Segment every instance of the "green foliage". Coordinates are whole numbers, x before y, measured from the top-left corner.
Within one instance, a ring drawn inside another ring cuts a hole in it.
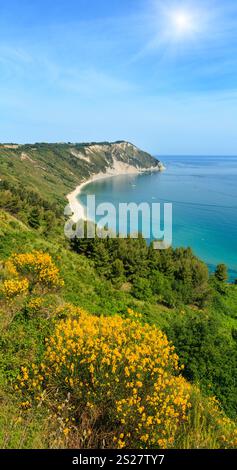
[[[216,269],[215,274],[215,278],[220,282],[226,282],[228,279],[228,275],[227,268],[225,264],[219,264]]]
[[[125,279],[125,271],[124,266],[122,260],[118,259],[116,259],[112,262],[111,267],[111,277],[113,281],[117,286],[121,286]]]
[[[161,252],[147,246],[146,241],[140,236],[136,239],[122,239],[118,238],[114,239],[107,238],[101,239],[97,237],[94,239],[73,239],[71,242],[72,249],[79,254],[83,254],[93,260],[96,268],[100,274],[116,283],[121,280],[121,276],[133,285],[132,291],[135,297],[141,300],[146,300],[150,297],[157,297],[157,301],[162,302],[166,305],[173,307],[182,302],[186,304],[194,304],[202,307],[209,301],[211,293],[209,282],[208,270],[205,264],[196,258],[190,249],[173,249],[165,250]],[[114,267],[119,266],[119,273]],[[142,282],[144,283],[144,289],[142,288]]]
[[[140,300],[149,300],[152,296],[152,291],[151,289],[149,280],[145,278],[136,278],[134,281],[133,286],[132,293],[135,297],[136,298]]]
[[[178,302],[178,298],[176,293],[172,288],[171,280],[162,273],[160,271],[154,270],[151,274],[151,286],[153,294],[157,297],[157,301],[171,308],[175,307],[176,306]]]
[[[62,224],[61,210],[55,204],[44,199],[35,191],[26,188],[22,188],[18,183],[13,184],[6,180],[0,180],[0,192],[1,196],[0,201],[0,207],[24,222],[34,229],[40,229],[40,231],[48,235],[54,230],[58,231],[59,224]]]
[[[31,228],[38,229],[40,225],[40,212],[39,208],[36,207],[31,210],[28,218],[28,222]]]
[[[31,447],[64,446],[52,435],[57,436],[57,422],[52,434],[50,421],[38,408],[22,413],[19,401],[12,386],[22,364],[39,363],[45,347],[44,338],[50,335],[56,321],[54,313],[62,306],[61,316],[65,315],[63,307],[68,301],[96,315],[113,315],[117,313],[126,316],[128,306],[142,314],[142,321],[159,327],[174,344],[184,368],[183,374],[191,383],[197,383],[203,392],[194,398],[193,411],[176,444],[180,447],[211,447],[218,448],[231,446],[231,425],[209,404],[209,395],[215,394],[227,416],[235,418],[237,406],[237,370],[237,286],[226,284],[226,266],[219,265],[214,276],[209,279],[207,267],[187,248],[156,251],[142,239],[94,239],[73,240],[70,247],[63,237],[63,209],[65,205],[65,195],[77,186],[80,181],[94,173],[105,170],[111,157],[109,148],[102,146],[93,155],[93,161],[86,163],[79,155],[86,156],[88,144],[37,144],[11,149],[1,147],[0,164],[1,179],[0,184],[0,257],[5,261],[14,252],[40,250],[50,253],[59,267],[65,284],[59,292],[48,292],[44,297],[42,307],[36,312],[27,296],[7,306],[2,304],[0,308],[0,399],[1,403],[0,426],[0,447]],[[134,163],[134,149],[128,149],[120,156]],[[146,166],[151,163],[150,156],[138,154]],[[0,282],[6,274],[0,265]],[[92,142],[89,151],[94,152]],[[223,443],[223,435],[227,441]]]
[[[202,389],[205,393],[214,395],[218,398],[226,412],[232,417],[236,417],[237,403],[237,388],[236,384],[237,372],[237,344],[232,337],[232,331],[224,329],[222,320],[217,313],[209,309],[209,312],[204,312],[192,310],[186,312],[182,311],[177,315],[173,319],[165,329],[168,336],[173,342],[175,346],[180,359],[181,363],[185,365],[184,374],[188,380],[195,383],[199,383]]]
[[[58,144],[38,143],[31,145],[20,145],[12,147],[0,145],[0,169],[1,179],[14,186],[18,184],[23,191],[31,191],[39,195],[48,202],[56,204],[60,211],[60,217],[66,204],[65,196],[74,189],[82,179],[88,179],[93,174],[106,171],[113,161],[113,157],[124,162],[138,167],[147,168],[158,165],[160,163],[150,155],[134,146],[125,142],[119,142],[112,144],[107,142],[97,143],[93,143]],[[1,206],[8,210],[14,210],[14,215],[18,204],[17,198],[13,199],[7,202],[7,206]],[[88,160],[88,154],[91,156]]]
[[[41,364],[45,353],[45,338],[51,336],[58,321],[65,318],[70,322],[70,314],[78,316],[77,309],[65,303],[70,287],[80,305],[91,299],[91,305],[95,309],[96,302],[99,308],[98,313],[106,315],[120,311],[122,314],[131,300],[131,294],[125,294],[113,289],[107,281],[99,280],[87,259],[65,250],[55,254],[55,247],[48,244],[47,249],[53,252],[64,276],[65,284],[61,291],[38,294],[40,298],[30,292],[28,297],[0,307],[1,330],[0,357],[0,382],[4,411],[0,416],[1,429],[0,442],[2,447],[19,447],[26,448],[37,447],[67,446],[60,433],[68,430],[64,426],[59,429],[57,423],[48,416],[45,408],[28,408],[27,396],[18,397],[12,388],[19,374],[22,365],[31,367],[32,362],[37,365]],[[224,328],[222,316],[218,311],[222,311],[222,297],[218,294],[214,304],[220,309],[212,312],[186,308],[178,311],[168,310],[164,313],[168,321],[161,327],[173,342],[180,357],[180,362],[186,365],[182,374],[192,382],[198,382],[206,396],[216,394],[229,416],[235,417],[236,403],[236,343],[232,335],[233,329]],[[197,392],[193,400],[193,405],[187,421],[180,430],[176,438],[175,447],[201,447],[226,448],[235,446],[235,430],[234,423],[227,419],[224,413],[210,401]],[[152,298],[150,288],[145,278],[137,278],[133,284],[137,291],[137,297],[148,296],[143,308],[148,317],[154,308],[150,302]],[[237,297],[237,290],[232,286],[228,308]],[[159,275],[156,279],[157,292],[165,279],[163,275]],[[158,316],[150,322],[158,324],[160,320]],[[138,316],[139,320],[144,323],[143,316]],[[6,273],[2,271],[3,280]],[[104,325],[108,323],[104,317]],[[224,302],[228,302],[225,295]],[[80,269],[77,268],[80,261]],[[80,310],[80,316],[84,313]],[[92,327],[90,320],[88,325]],[[54,408],[52,401],[50,406]],[[63,419],[68,417],[64,414]]]
[[[203,397],[203,395],[197,387],[192,387],[191,401],[192,405],[188,419],[183,428],[176,441],[176,448],[187,449],[217,449],[236,448],[236,441],[237,433],[235,423],[226,417],[226,416],[220,408],[217,400],[213,397]]]

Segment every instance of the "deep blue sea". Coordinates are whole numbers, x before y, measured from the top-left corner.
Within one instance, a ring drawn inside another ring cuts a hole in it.
[[[81,202],[85,204],[86,195],[95,194],[97,204],[104,202],[112,202],[117,207],[119,202],[149,202],[173,202],[173,246],[191,246],[196,255],[206,261],[212,271],[219,262],[227,264],[231,280],[237,279],[237,157],[228,157],[160,156],[159,159],[166,165],[166,171],[159,173],[119,176],[101,180],[87,185],[83,190],[80,196]]]

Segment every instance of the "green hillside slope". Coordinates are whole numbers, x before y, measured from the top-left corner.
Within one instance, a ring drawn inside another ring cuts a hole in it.
[[[144,240],[83,240],[70,243],[64,239],[62,209],[65,204],[65,195],[92,172],[106,171],[112,157],[143,168],[151,168],[154,164],[153,158],[124,142],[113,144],[87,145],[57,144],[0,148],[1,191],[0,230],[0,398],[1,402],[0,425],[0,447],[100,447],[106,439],[106,446],[125,447],[168,447],[191,448],[195,447],[232,448],[236,446],[237,374],[237,286],[229,285],[215,277],[209,277],[207,267],[195,257],[190,249],[167,250],[160,253],[147,246]],[[145,403],[148,395],[153,393],[158,383],[170,404],[166,414],[161,405],[132,408],[138,399]],[[118,379],[120,402],[113,402],[107,374],[115,374],[113,384]],[[79,343],[82,334],[87,347],[98,350],[98,356],[88,356],[84,348],[76,353],[75,344]],[[62,339],[60,332],[69,330],[74,324],[73,337],[61,350]],[[138,367],[145,351],[147,364],[151,373],[146,374]],[[153,374],[167,374],[167,381],[152,382],[149,377]],[[132,363],[127,363],[123,353],[128,337]],[[48,338],[57,349],[57,355],[47,353]],[[165,367],[153,370],[155,354]],[[87,382],[81,378],[82,365],[78,368],[77,359],[79,352]],[[179,358],[179,367],[175,365],[172,343]],[[170,355],[170,365],[166,367],[166,346]],[[82,156],[72,156],[71,149]],[[112,362],[107,364],[109,350]],[[153,338],[150,349],[147,340]],[[64,363],[70,375],[64,373]],[[179,408],[180,396],[184,407]],[[159,427],[152,422],[158,418]],[[130,408],[135,421],[131,422]],[[169,393],[169,386],[173,387],[173,393]],[[128,409],[123,408],[130,399]],[[58,357],[62,358],[58,369]],[[68,403],[69,395],[74,402]],[[119,416],[122,409],[125,416]]]
[[[45,144],[43,143],[31,145],[0,145],[0,179],[7,178],[8,182],[19,183],[28,189],[35,191],[49,201],[64,204],[65,200],[64,197],[80,183],[83,179],[87,179],[93,174],[104,172],[109,168],[113,167],[114,160],[133,166],[135,168],[148,170],[153,167],[159,168],[160,162],[147,153],[139,149],[135,146],[126,142],[119,142],[115,143],[68,144]]]

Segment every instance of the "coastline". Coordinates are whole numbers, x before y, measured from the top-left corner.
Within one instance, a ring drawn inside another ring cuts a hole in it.
[[[147,172],[159,171],[164,171],[165,169],[164,165],[160,162],[160,166],[152,167],[148,169],[144,168],[139,169],[135,167],[125,164],[119,162],[115,162],[117,163],[116,167],[107,169],[106,173],[101,172],[96,174],[92,176],[88,179],[83,181],[70,193],[66,197],[69,203],[70,208],[73,214],[72,217],[73,222],[76,223],[80,220],[86,220],[86,216],[85,209],[78,199],[78,197],[85,186],[91,183],[96,181],[113,177],[125,175],[130,174],[136,175]]]

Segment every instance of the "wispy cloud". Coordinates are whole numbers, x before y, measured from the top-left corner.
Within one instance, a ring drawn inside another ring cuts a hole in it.
[[[200,134],[203,138],[203,148],[207,145],[216,147],[214,136],[218,132],[218,147],[222,138],[225,145],[236,147],[232,122],[237,121],[236,92],[237,60],[237,0],[135,0],[99,1],[70,0],[70,8],[61,0],[56,9],[44,0],[18,2],[2,0],[0,5],[5,4],[0,20],[0,88],[1,140],[12,140],[9,134],[25,130],[26,140],[30,140],[30,131],[36,140],[45,139],[51,135],[60,140],[107,139],[125,138],[136,141],[151,150],[158,138],[164,151],[171,152],[171,139],[173,147],[178,146],[175,153],[182,151],[181,138],[187,139],[195,152],[195,146],[201,146]],[[195,27],[191,36],[178,40],[170,28],[169,12],[182,7],[199,13],[192,16],[200,22]],[[199,139],[194,135],[199,125]],[[8,128],[8,139],[3,137]],[[222,115],[226,121],[221,123]],[[208,129],[211,133],[208,141]]]
[[[134,91],[137,87],[133,84],[128,81],[117,78],[107,74],[102,71],[91,68],[92,69],[82,70],[74,69],[66,70],[62,70],[59,74],[56,81],[58,86],[65,90],[80,94],[84,97],[92,96],[92,97],[100,95],[101,97],[106,95],[107,96],[113,94],[113,95],[130,92]]]
[[[79,95],[85,99],[89,97],[100,97],[122,93],[127,93],[137,89],[139,87],[127,79],[119,77],[112,73],[105,71],[96,65],[88,67],[80,63],[80,59],[75,63],[65,63],[54,57],[52,58],[48,53],[44,53],[36,48],[30,49],[24,49],[11,46],[0,45],[0,82],[6,83],[6,79],[23,86],[29,81],[33,86],[34,83],[40,83],[56,91],[56,89],[70,93]]]

